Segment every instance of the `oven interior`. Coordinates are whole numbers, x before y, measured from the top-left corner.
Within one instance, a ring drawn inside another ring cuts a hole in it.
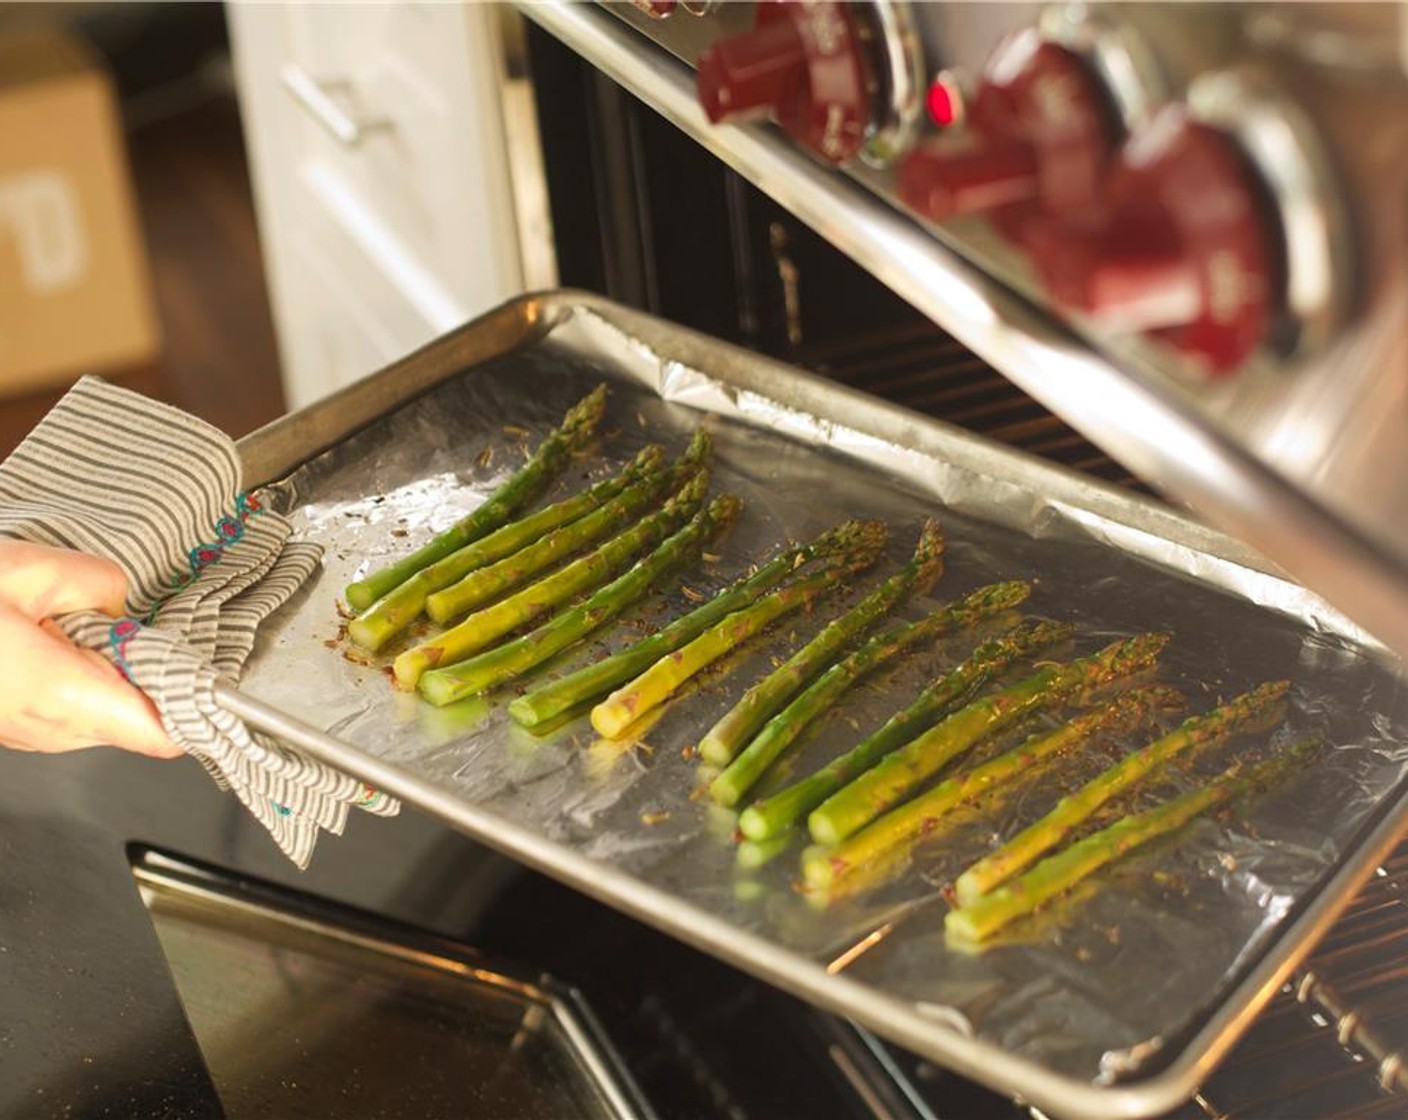
[[[546,33],[530,26],[528,42],[539,111],[561,284],[603,293],[620,302],[779,359],[1094,476],[1149,492],[1136,478],[801,222]]]

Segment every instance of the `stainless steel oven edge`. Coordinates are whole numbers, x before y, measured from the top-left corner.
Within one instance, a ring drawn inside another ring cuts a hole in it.
[[[945,1020],[927,1017],[911,1004],[878,993],[676,901],[672,897],[617,870],[556,846],[514,823],[460,801],[417,776],[347,746],[320,729],[284,714],[228,685],[219,685],[216,696],[227,709],[259,728],[422,807],[456,829],[635,917],[817,1005],[850,1018],[966,1077],[1000,1088],[1020,1083],[1028,1102],[1058,1116],[1139,1117],[1165,1112],[1189,1098],[1263,1005],[1273,996],[1408,826],[1408,795],[1391,805],[1363,843],[1251,968],[1223,1005],[1164,1070],[1136,1084],[1097,1085],[1065,1077],[954,1030]],[[865,434],[895,442],[943,441],[947,430],[941,423],[821,381],[771,361],[583,293],[566,291],[522,296],[333,397],[251,434],[239,443],[249,484],[271,481],[391,408],[482,360],[530,344],[580,309],[601,318],[671,358],[688,364],[693,349],[732,361],[740,387],[777,390],[776,379],[784,372],[792,387],[783,403],[824,415],[844,406],[844,423]],[[1161,533],[1238,564],[1252,561],[1242,546],[1185,517],[1055,467],[1037,465],[1056,496],[1074,486],[1114,511],[1156,518]]]
[[[524,14],[580,54],[814,229],[963,343],[1129,468],[1269,557],[1403,656],[1408,656],[1408,564],[1379,541],[1260,459],[1209,417],[1191,394],[1134,355],[1121,355],[1118,366],[1057,321],[846,176],[821,168],[803,152],[780,143],[766,126],[710,125],[696,99],[692,70],[646,40],[628,24],[595,4],[542,1],[521,4]]]

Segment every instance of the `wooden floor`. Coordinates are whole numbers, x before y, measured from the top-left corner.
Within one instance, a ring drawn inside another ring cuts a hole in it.
[[[238,112],[232,96],[217,95],[196,107],[129,132],[128,151],[145,234],[162,332],[160,359],[147,368],[102,372],[110,380],[179,405],[237,437],[279,415],[283,409],[277,352],[269,310]],[[8,453],[59,397],[62,390],[34,396],[0,399],[0,457]]]

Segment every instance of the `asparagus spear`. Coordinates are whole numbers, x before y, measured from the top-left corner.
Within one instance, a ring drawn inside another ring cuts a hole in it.
[[[1029,584],[1015,581],[982,587],[957,603],[935,612],[919,622],[895,626],[879,634],[833,666],[765,726],[738,757],[710,783],[710,794],[718,803],[731,807],[736,804],[771,764],[813,722],[859,680],[915,646],[949,630],[981,620],[1021,602],[1030,592]]]
[[[883,815],[833,849],[817,852],[808,862],[816,865],[805,869],[806,880],[814,888],[834,889],[850,872],[872,865],[896,847],[930,834],[942,816],[958,805],[1017,777],[1044,758],[1073,749],[1097,735],[1132,731],[1158,711],[1182,702],[1177,691],[1160,685],[1128,690],[1107,703],[1072,720],[1053,731],[1035,734],[1022,744],[980,766],[947,779],[916,798]]]
[[[930,727],[937,719],[1015,661],[1069,637],[1074,628],[1066,623],[1044,621],[1024,624],[1011,632],[982,644],[962,664],[926,688],[916,700],[846,754],[816,772],[769,797],[756,802],[743,811],[738,825],[749,839],[760,840],[783,832],[856,776],[878,763],[884,756]]]
[[[1156,838],[1178,828],[1218,804],[1265,784],[1302,756],[1311,744],[1307,743],[1253,765],[1235,764],[1209,783],[1144,812],[1128,816],[1046,858],[1016,880],[949,912],[945,919],[945,932],[960,940],[981,941],[1018,917],[1031,913],[1048,900],[1064,892],[1107,863]]]
[[[653,471],[639,478],[609,502],[580,519],[558,529],[496,563],[469,573],[457,582],[428,596],[425,611],[441,625],[505,594],[563,558],[581,550],[625,526],[664,495],[670,493],[707,459],[711,442],[706,432],[697,430],[687,450],[668,472]]]
[[[1147,633],[1110,645],[1093,655],[1069,663],[1046,666],[1023,681],[967,705],[895,752],[831,797],[809,815],[808,824],[813,839],[822,844],[835,845],[905,798],[920,782],[988,736],[1044,708],[1060,703],[1081,689],[1103,684],[1152,665],[1170,637],[1163,633]]]
[[[876,562],[885,542],[886,530],[882,521],[851,522],[852,545],[829,562],[822,571],[785,584],[741,610],[732,613],[682,647],[657,661],[641,674],[593,708],[591,717],[594,728],[607,739],[619,736],[634,721],[666,699],[693,676],[783,616],[840,589],[844,578]]]
[[[862,633],[916,589],[929,584],[940,572],[944,542],[938,523],[931,520],[924,525],[913,558],[899,572],[881,584],[861,602],[825,627],[818,635],[779,668],[748,690],[735,706],[708,731],[699,743],[699,755],[709,764],[725,766],[778,709],[831,663],[838,652],[855,636]]]
[[[851,545],[854,521],[825,532],[807,545],[787,549],[750,575],[741,579],[706,603],[666,626],[658,633],[510,703],[509,714],[519,724],[534,730],[568,712],[599,699],[616,686],[635,677],[662,657],[695,638],[728,615],[758,599],[799,566],[809,561],[830,558]]]
[[[955,882],[955,893],[964,907],[1020,872],[1062,841],[1105,802],[1135,783],[1156,767],[1183,751],[1252,725],[1274,712],[1290,686],[1288,681],[1267,682],[1206,714],[1189,718],[1175,730],[1121,760],[1074,793],[1061,799],[1052,811],[1019,833],[1005,845],[972,865]]]
[[[573,452],[585,445],[595,432],[605,409],[606,386],[602,384],[567,411],[561,425],[546,437],[523,467],[501,485],[483,505],[410,555],[351,584],[345,589],[345,599],[354,610],[364,611],[378,599],[422,569],[507,523],[511,515],[537,495],[550,480],[564,469]]]
[[[442,706],[516,678],[602,626],[645,594],[660,577],[696,559],[708,539],[736,519],[742,502],[733,495],[718,498],[622,576],[603,587],[578,606],[560,614],[528,634],[458,664],[426,673],[419,681],[419,690],[432,704]]]
[[[353,641],[374,652],[416,620],[425,609],[427,599],[434,592],[453,584],[471,572],[518,552],[551,531],[597,510],[637,481],[659,473],[664,453],[657,444],[644,448],[622,473],[507,525],[429,565],[394,588],[348,625],[348,631]]]
[[[393,663],[397,680],[406,688],[415,687],[424,671],[464,659],[573,596],[606,582],[642,549],[656,543],[692,514],[701,502],[708,485],[709,471],[700,470],[661,508],[625,532],[541,580],[487,608],[470,615],[458,625],[402,653]]]

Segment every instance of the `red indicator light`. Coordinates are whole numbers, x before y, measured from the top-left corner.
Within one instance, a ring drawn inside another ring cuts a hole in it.
[[[941,75],[932,82],[926,94],[926,110],[931,121],[940,128],[945,128],[955,123],[962,115],[962,103],[961,94],[946,76]]]

